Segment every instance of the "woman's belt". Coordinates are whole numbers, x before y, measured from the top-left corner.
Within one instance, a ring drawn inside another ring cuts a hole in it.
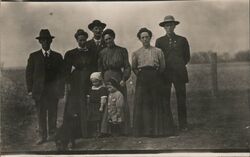
[[[75,69],[80,71],[84,70],[88,70],[91,69],[91,66],[77,66],[79,67],[75,67]]]
[[[146,66],[138,68],[140,70],[138,71],[145,70],[158,70],[158,67],[149,66]]]

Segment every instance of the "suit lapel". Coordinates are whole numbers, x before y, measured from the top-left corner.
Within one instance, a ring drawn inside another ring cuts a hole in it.
[[[44,57],[44,55],[42,51],[43,50],[39,50],[39,55],[40,57]]]
[[[52,60],[54,57],[54,51],[51,50],[49,58],[50,56]]]
[[[165,39],[164,41],[165,45],[166,43],[168,48],[169,44],[169,37],[166,35],[164,39]]]
[[[39,52],[38,50],[38,53],[35,59],[35,62],[39,63],[37,64],[36,68],[38,68],[39,73],[43,76],[44,76],[45,68],[44,55],[41,49]]]
[[[55,52],[51,50],[50,57],[49,55],[49,60],[50,60],[52,65],[55,65],[57,60],[58,60],[58,58]]]
[[[38,59],[44,66],[44,55],[41,49],[38,54]]]
[[[94,39],[92,39],[90,40],[91,46],[92,47],[95,49],[97,49],[96,43],[95,43]]]
[[[165,51],[168,55],[169,41],[169,37],[168,39],[167,34],[163,39],[162,43],[163,45],[164,50],[162,51]]]

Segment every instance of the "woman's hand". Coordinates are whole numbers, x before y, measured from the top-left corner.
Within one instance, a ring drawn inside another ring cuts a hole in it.
[[[66,84],[66,91],[70,91],[71,89],[71,88],[70,84]]]
[[[99,109],[100,113],[101,112],[103,111],[103,107],[101,106]]]
[[[32,96],[32,92],[28,92],[28,96]]]
[[[120,84],[123,88],[125,86],[125,82],[126,81],[122,80],[121,79]]]

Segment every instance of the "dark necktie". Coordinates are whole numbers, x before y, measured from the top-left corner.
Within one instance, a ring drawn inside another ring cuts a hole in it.
[[[48,58],[49,56],[48,52],[46,50],[45,54],[45,58]]]
[[[100,46],[100,41],[96,41],[97,48],[98,47]]]

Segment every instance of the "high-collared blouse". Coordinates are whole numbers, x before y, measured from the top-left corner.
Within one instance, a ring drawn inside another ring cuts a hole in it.
[[[122,74],[122,78],[123,80],[127,80],[130,76],[131,72],[131,67],[128,58],[128,53],[127,49],[116,45],[113,47],[107,47],[102,50],[99,55],[98,64],[98,70],[104,73],[109,70],[120,71]]]
[[[76,70],[84,70],[93,71],[93,67],[92,64],[93,60],[93,56],[89,51],[87,48],[81,48],[83,49],[77,48],[70,50],[65,53],[64,60],[65,72],[66,78],[66,82],[68,82],[70,78],[72,72]]]
[[[151,46],[148,48],[146,48],[142,47],[136,51],[132,54],[132,68],[136,75],[140,68],[147,67],[153,67],[161,72],[163,72],[165,68],[165,61],[163,52],[158,48]]]

